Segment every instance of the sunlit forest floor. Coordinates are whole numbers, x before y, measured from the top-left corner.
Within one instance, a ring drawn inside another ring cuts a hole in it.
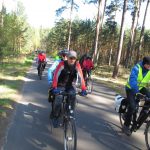
[[[32,63],[32,58],[31,56],[26,58],[24,55],[24,57],[14,58],[7,60],[9,59],[4,59],[3,62],[0,63],[0,71],[1,69],[0,76],[0,145],[6,128],[11,118],[11,114],[13,113],[15,106],[16,101],[19,99],[19,93],[21,90],[22,85],[24,80],[24,77],[29,67]]]
[[[94,80],[96,80],[98,82],[102,83],[111,88],[115,91],[117,92],[115,93],[119,93],[125,96],[125,85],[129,76],[130,72],[130,70],[122,67],[120,66],[118,77],[117,79],[112,78],[112,74],[113,72],[114,66],[102,65],[104,66],[98,66],[93,72],[93,76],[92,76]]]

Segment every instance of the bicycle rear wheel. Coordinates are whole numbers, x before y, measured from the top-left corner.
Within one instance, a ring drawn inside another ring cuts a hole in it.
[[[77,144],[77,137],[75,124],[74,120],[71,119],[71,120],[66,121],[64,124],[64,150],[76,150]]]
[[[91,78],[87,78],[86,82],[87,90],[87,91],[89,94],[92,93],[93,89],[93,80]]]
[[[150,121],[148,121],[146,125],[145,134],[145,139],[146,145],[148,150],[150,150]]]

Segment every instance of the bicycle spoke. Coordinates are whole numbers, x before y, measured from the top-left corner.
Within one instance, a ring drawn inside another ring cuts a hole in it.
[[[123,113],[119,113],[119,118],[121,126],[122,127],[123,127],[125,118],[125,115]]]
[[[148,150],[150,150],[150,121],[149,121],[146,126],[145,135],[145,139],[146,145]]]
[[[70,120],[66,122],[64,128],[64,149],[67,150],[76,150],[77,139],[76,135],[76,131],[75,124],[73,120]]]

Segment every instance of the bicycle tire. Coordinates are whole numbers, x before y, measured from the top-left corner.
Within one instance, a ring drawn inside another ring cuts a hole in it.
[[[124,113],[119,113],[119,117],[121,128],[123,127],[124,123]]]
[[[145,134],[145,139],[146,145],[148,150],[150,150],[150,121],[148,121],[146,125]]]
[[[42,67],[40,67],[39,76],[40,80],[42,80]]]
[[[75,123],[73,119],[68,119],[70,120],[65,121],[64,126],[64,150],[76,150],[77,146],[77,136]]]
[[[86,85],[87,87],[87,91],[90,95],[92,93],[93,89],[93,80],[91,78],[87,78]]]

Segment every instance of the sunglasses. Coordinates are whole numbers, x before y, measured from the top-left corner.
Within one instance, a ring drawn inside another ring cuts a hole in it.
[[[62,54],[62,57],[66,57],[66,54]]]
[[[77,60],[76,59],[75,57],[69,57],[69,59],[73,60]]]

